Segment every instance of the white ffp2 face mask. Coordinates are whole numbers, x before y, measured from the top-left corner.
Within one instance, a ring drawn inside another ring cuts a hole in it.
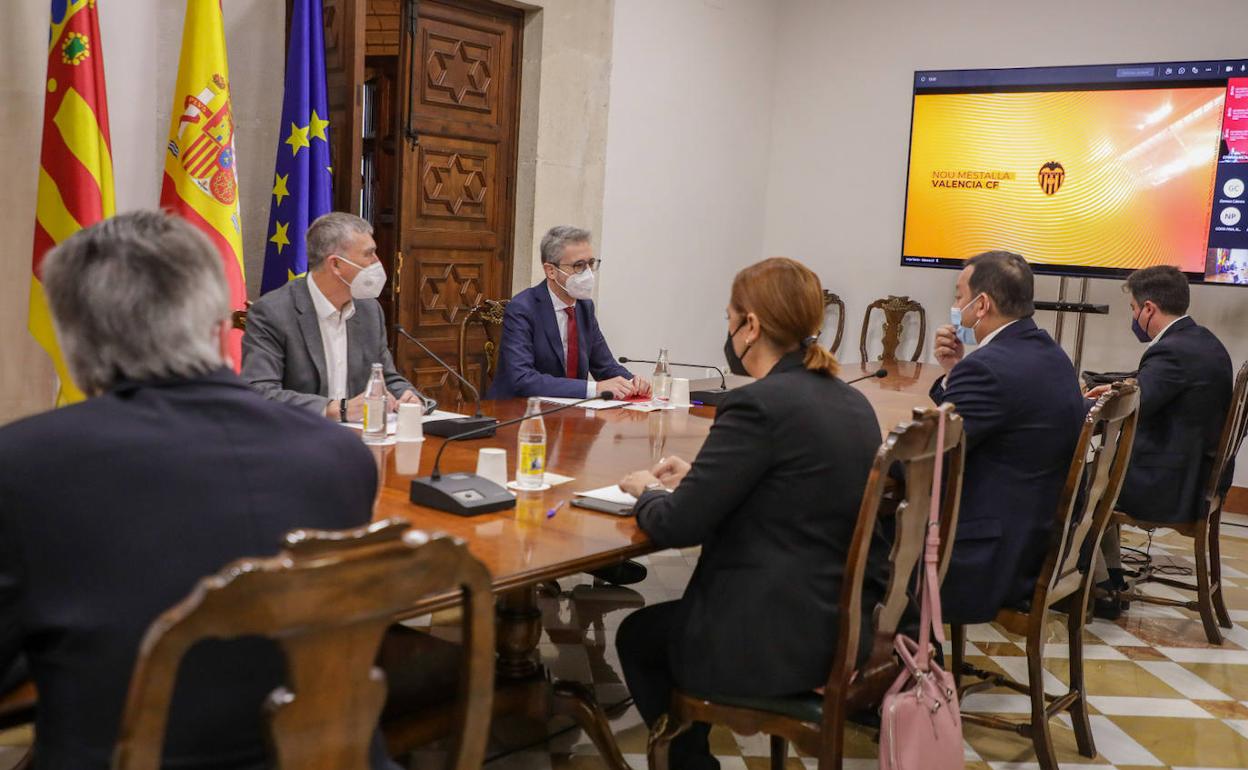
[[[595,276],[592,269],[587,268],[581,273],[566,273],[560,268],[556,268],[568,276],[564,284],[564,288],[572,298],[579,300],[591,300],[595,284]]]
[[[380,261],[375,262],[365,267],[360,266],[344,257],[338,256],[341,260],[358,268],[359,271],[350,283],[344,282],[349,286],[351,295],[354,299],[377,299],[386,281],[386,272]]]

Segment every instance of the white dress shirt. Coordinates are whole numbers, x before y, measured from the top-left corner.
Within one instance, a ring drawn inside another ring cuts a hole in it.
[[[575,300],[571,303],[565,303],[547,284],[547,288],[554,308],[555,318],[560,337],[565,364],[568,357],[568,318],[565,309],[571,307],[575,307]],[[597,394],[596,385],[591,376],[587,376],[586,398],[592,398]],[[578,346],[583,345],[583,335],[578,324]]]
[[[1148,343],[1148,348],[1157,343],[1165,333],[1177,322],[1189,317],[1190,316],[1186,314],[1178,318],[1177,318],[1165,327]]]
[[[347,399],[351,397],[347,392],[347,322],[355,313],[354,301],[341,310],[337,309],[320,290],[314,278],[310,275],[305,279],[313,302],[323,343],[327,372],[327,396],[330,400]]]

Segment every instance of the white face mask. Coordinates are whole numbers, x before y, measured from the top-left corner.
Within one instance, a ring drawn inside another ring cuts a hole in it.
[[[351,295],[354,299],[377,299],[386,281],[386,272],[380,261],[374,262],[366,267],[362,267],[343,257],[335,255],[344,262],[356,267],[360,270],[349,284],[344,280],[349,287]]]
[[[563,287],[572,298],[579,300],[591,300],[595,284],[595,276],[592,270],[587,268],[581,273],[567,273],[560,268],[556,269],[568,276]]]

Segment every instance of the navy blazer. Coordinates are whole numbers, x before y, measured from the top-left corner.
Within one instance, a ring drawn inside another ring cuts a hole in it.
[[[377,484],[376,464],[356,434],[306,410],[264,399],[233,373],[223,369],[197,378],[126,384],[84,402],[28,418],[0,429],[0,672],[23,652],[39,692],[34,765],[41,770],[108,770],[139,645],[152,620],[190,594],[197,582],[238,558],[275,555],[286,532],[301,527],[343,530],[369,522]],[[162,766],[208,770],[269,767],[261,708],[268,694],[285,680],[283,655],[268,639],[201,642],[184,657],[170,712]],[[373,768],[391,767],[379,742],[374,742]]]
[[[941,589],[945,621],[962,624],[992,621],[999,609],[1029,597],[1050,544],[1058,499],[1063,488],[1085,411],[1076,374],[1068,356],[1031,318],[1023,318],[1005,328],[988,344],[973,350],[931,389],[935,403],[953,403],[963,420],[968,445],[960,512],[950,567]]]
[[[632,379],[634,375],[615,360],[598,325],[592,300],[578,300],[575,304],[578,332],[578,363],[576,380],[566,377],[565,356],[547,283],[546,280],[517,294],[508,304],[505,312],[497,372],[485,397],[492,399],[539,396],[573,398],[585,398],[588,375],[599,381],[617,377]]]
[[[1140,388],[1139,418],[1131,459],[1117,507],[1142,521],[1181,522],[1197,518],[1230,403],[1233,389],[1232,363],[1224,346],[1213,334],[1190,318],[1179,319],[1143,354],[1137,378]],[[1223,482],[1228,487],[1231,479],[1229,471]]]

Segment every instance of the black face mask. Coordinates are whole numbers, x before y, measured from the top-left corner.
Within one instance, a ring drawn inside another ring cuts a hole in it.
[[[733,344],[733,340],[735,336],[747,323],[743,320],[736,330],[730,333],[727,338],[724,350],[725,356],[729,366],[729,370],[732,374],[740,376],[749,376],[749,372],[745,367],[742,359],[749,351],[752,346],[752,343],[746,347],[745,351],[739,356],[735,351]]]

